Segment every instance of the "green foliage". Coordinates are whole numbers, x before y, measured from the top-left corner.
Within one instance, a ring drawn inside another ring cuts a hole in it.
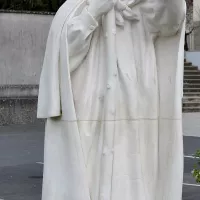
[[[197,158],[197,161],[195,165],[194,166],[194,170],[193,168],[192,174],[195,179],[197,183],[200,183],[200,150],[197,150],[194,156],[195,158],[196,160]]]
[[[54,11],[58,11],[56,10],[60,7],[59,6],[58,0],[49,0],[49,2],[50,10]]]
[[[38,11],[52,11],[56,12],[61,4],[66,0],[0,0],[0,9],[15,10],[21,10]]]

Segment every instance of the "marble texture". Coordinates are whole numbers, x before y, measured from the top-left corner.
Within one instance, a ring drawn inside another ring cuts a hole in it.
[[[40,82],[38,109],[38,118],[47,118],[45,138],[45,148],[43,192],[42,200],[134,200],[181,200],[182,193],[183,165],[182,119],[183,57],[183,52],[185,25],[185,5],[183,0],[159,1],[155,0],[119,1],[112,7],[111,0],[76,1],[68,0],[60,9],[54,19],[49,34]]]

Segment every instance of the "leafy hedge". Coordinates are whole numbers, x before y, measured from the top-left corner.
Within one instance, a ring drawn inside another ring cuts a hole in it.
[[[11,10],[20,10],[37,11],[57,11],[57,9],[66,1],[64,0],[0,0],[0,9]]]
[[[194,156],[195,160],[196,158],[196,163],[192,172],[192,174],[195,179],[197,183],[200,183],[200,150],[197,150]]]

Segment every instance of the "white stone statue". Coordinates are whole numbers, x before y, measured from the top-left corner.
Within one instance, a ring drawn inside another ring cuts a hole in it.
[[[38,108],[38,118],[46,118],[44,173],[42,200],[182,200],[183,163],[182,124],[182,105],[184,37],[185,5],[184,0],[120,0],[113,3],[113,0],[67,0],[55,16],[49,33],[40,84]]]

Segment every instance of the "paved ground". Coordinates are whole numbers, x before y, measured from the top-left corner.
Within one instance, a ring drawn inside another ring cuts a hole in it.
[[[42,165],[36,163],[43,160],[43,153],[44,129],[43,125],[38,125],[36,126],[21,126],[1,127],[0,130],[0,200],[41,200]]]
[[[42,167],[44,167],[39,163],[43,161],[43,150],[44,132],[44,128],[43,124],[39,124],[30,126],[25,125],[21,126],[0,127],[0,200],[41,200]],[[196,185],[194,180],[191,175],[191,171],[195,160],[189,157],[200,147],[200,113],[196,114],[184,114],[183,117],[184,138],[185,156],[187,156],[185,159],[184,186],[183,184],[183,200],[200,200],[200,187]]]

